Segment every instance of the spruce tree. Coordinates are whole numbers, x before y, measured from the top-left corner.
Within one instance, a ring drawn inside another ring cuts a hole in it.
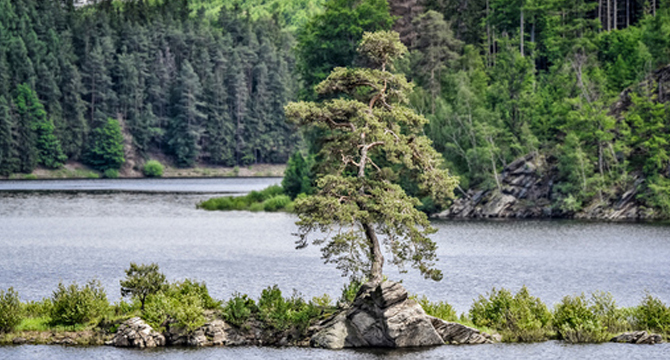
[[[181,167],[185,167],[192,166],[197,159],[198,153],[200,149],[200,138],[202,135],[203,123],[206,118],[202,111],[203,104],[202,99],[202,87],[198,78],[190,63],[186,59],[177,78],[172,99],[173,107],[167,135],[167,141],[170,151],[175,158],[177,165]]]
[[[6,176],[18,170],[18,155],[16,151],[17,147],[15,136],[15,127],[14,120],[9,103],[4,96],[0,95],[0,175]]]

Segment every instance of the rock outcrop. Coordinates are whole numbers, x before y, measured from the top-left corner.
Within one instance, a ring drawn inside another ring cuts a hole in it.
[[[166,338],[138,317],[134,317],[122,323],[114,336],[107,344],[119,347],[150,348],[166,345]]]
[[[223,320],[216,319],[211,321],[191,332],[188,332],[181,328],[168,325],[165,334],[168,345],[201,347],[208,346],[216,346],[225,345],[227,341],[226,327],[227,327]]]
[[[641,174],[629,174],[634,179],[628,188],[621,189],[612,197],[603,201],[598,200],[588,204],[579,212],[572,212],[560,206],[560,196],[554,192],[554,186],[558,180],[558,171],[554,160],[548,162],[545,158],[537,154],[530,154],[516,160],[505,167],[499,177],[500,189],[496,188],[491,190],[469,190],[462,198],[456,199],[448,209],[436,215],[437,218],[450,219],[516,218],[570,218],[600,220],[642,220],[655,218],[654,212],[647,208],[637,199],[638,191],[645,180]]]
[[[351,307],[337,314],[320,325],[321,329],[314,334],[310,341],[310,346],[331,349],[358,347],[376,347],[399,348],[441,345],[446,342],[464,344],[470,344],[492,342],[492,338],[483,335],[476,330],[459,325],[459,326],[428,316],[418,303],[408,298],[408,293],[401,284],[387,281],[380,284],[364,284],[358,294]]]
[[[610,340],[612,342],[622,343],[637,344],[657,344],[662,342],[662,338],[661,335],[651,334],[645,331],[638,331],[632,332],[624,333],[615,337]]]

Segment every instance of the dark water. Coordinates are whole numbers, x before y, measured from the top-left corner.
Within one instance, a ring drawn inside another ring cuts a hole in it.
[[[167,180],[181,193],[62,193],[0,192],[0,290],[13,286],[25,301],[49,297],[59,281],[82,283],[94,277],[102,281],[111,300],[119,300],[119,281],[131,261],[142,263],[156,262],[171,280],[191,278],[206,282],[213,297],[226,299],[236,290],[256,298],[265,287],[276,284],[287,294],[295,289],[308,297],[325,294],[337,299],[345,281],[333,266],[321,264],[318,249],[312,247],[299,251],[294,249],[292,233],[296,230],[293,216],[279,213],[207,212],[195,209],[195,204],[209,196],[198,192],[202,184],[194,184],[195,193],[186,193],[192,180]],[[566,295],[599,290],[610,291],[621,306],[637,305],[647,291],[670,303],[670,226],[648,224],[613,224],[554,221],[528,221],[523,222],[435,222],[440,231],[433,237],[439,246],[440,267],[446,278],[438,283],[423,280],[417,273],[400,274],[390,267],[385,270],[391,279],[401,279],[410,292],[427,295],[431,300],[446,300],[460,312],[467,311],[475,298],[496,286],[516,290],[525,284],[533,295],[538,296],[551,306]],[[550,342],[540,344],[444,347],[419,351],[382,353],[345,351],[337,352],[302,349],[269,349],[263,348],[133,351],[105,348],[68,348],[53,346],[0,347],[0,359],[141,358],[354,358],[358,359],[395,358],[411,359],[428,358],[670,358],[670,347],[666,345],[649,347],[611,344],[580,346]],[[247,186],[246,191],[266,184],[252,184],[252,179],[219,179],[230,182],[230,188],[222,185],[218,191],[241,191],[239,186]],[[145,184],[136,179],[138,187],[149,189],[162,188],[160,181]]]
[[[79,191],[90,192],[112,191],[135,192],[167,192],[208,193],[226,192],[231,193],[242,193],[260,189],[281,182],[281,178],[213,178],[149,179],[78,179],[56,180],[0,180],[0,191],[48,191],[75,192]]]

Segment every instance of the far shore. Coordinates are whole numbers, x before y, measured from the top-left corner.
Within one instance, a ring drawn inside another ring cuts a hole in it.
[[[165,167],[162,178],[217,178],[240,177],[246,178],[263,177],[282,177],[286,168],[286,164],[255,164],[244,166],[229,167],[205,165],[199,165],[189,168],[179,168],[164,164]],[[89,179],[104,178],[103,174],[79,162],[69,162],[59,169],[53,169],[37,168],[31,174],[22,173],[18,173],[7,176],[0,176],[0,180],[28,180],[69,179]],[[119,179],[144,178],[142,172],[136,169],[128,168],[122,168],[119,174]]]

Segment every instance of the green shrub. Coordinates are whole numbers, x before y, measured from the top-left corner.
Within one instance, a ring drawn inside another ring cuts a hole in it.
[[[592,294],[590,309],[596,317],[609,333],[616,334],[631,330],[631,325],[628,319],[630,315],[627,309],[618,308],[610,292],[596,292]]]
[[[265,211],[272,212],[277,211],[285,207],[291,202],[290,198],[286,195],[278,195],[267,200],[263,202],[263,206]]]
[[[24,304],[25,317],[35,318],[46,317],[50,317],[53,306],[51,299],[46,298],[40,301],[30,301]]]
[[[321,309],[313,303],[306,302],[298,293],[294,293],[290,298],[283,298],[280,289],[275,285],[262,291],[261,297],[258,302],[258,309],[260,320],[264,322],[265,326],[278,330],[284,330],[293,327],[302,332],[308,327],[312,320],[317,318],[321,313]]]
[[[38,179],[36,175],[34,174],[28,174],[23,177],[26,180],[36,180]]]
[[[360,289],[363,284],[363,281],[357,279],[353,279],[347,284],[342,287],[341,294],[339,301],[345,304],[351,304],[354,300]]]
[[[274,185],[260,191],[253,191],[244,196],[234,197],[229,196],[225,197],[212,198],[198,204],[197,207],[207,210],[212,210],[231,211],[236,210],[263,211],[277,211],[289,207],[293,204],[288,197],[284,195],[281,186]]]
[[[143,168],[143,172],[146,177],[160,177],[162,176],[164,171],[164,166],[158,161],[154,160],[150,160],[145,163],[145,164]]]
[[[645,330],[666,335],[666,336],[670,335],[670,308],[657,298],[647,294],[642,301],[640,305],[633,309],[632,314],[632,320],[636,328],[641,330]]]
[[[471,319],[475,326],[492,328],[500,332],[503,337],[503,341],[510,342],[518,341],[529,342],[546,340],[550,332],[551,314],[544,303],[538,298],[531,296],[524,285],[514,297],[509,290],[503,289],[498,290],[494,288],[487,299],[480,295],[479,299],[475,302],[469,312]]]
[[[70,326],[78,324],[84,324],[88,323],[104,314],[109,306],[106,294],[100,282],[96,280],[91,280],[84,286],[80,287],[76,283],[66,286],[61,282],[52,296],[53,307],[51,309],[51,317],[54,324]]]
[[[597,343],[607,341],[609,336],[606,328],[595,314],[591,306],[591,301],[587,300],[583,293],[582,295],[573,297],[567,296],[557,305],[554,311],[554,326],[561,339],[571,343]]]
[[[416,298],[417,303],[419,303],[428,315],[452,322],[459,320],[456,312],[451,305],[446,302],[431,302],[425,295],[419,298]]]
[[[248,296],[237,293],[234,293],[232,298],[226,303],[223,309],[223,317],[225,321],[233,325],[240,327],[249,319],[252,314],[256,313],[258,309],[253,299],[248,298]]]
[[[119,171],[116,169],[106,169],[103,174],[104,178],[115,179],[119,177]]]
[[[18,293],[11,287],[5,291],[0,290],[0,332],[9,332],[15,329],[21,322],[24,314],[22,305]]]
[[[163,288],[162,291],[147,296],[145,307],[141,317],[153,327],[160,329],[168,322],[173,326],[183,329],[190,332],[205,324],[205,319],[204,314],[206,309],[220,309],[221,303],[212,299],[205,284],[189,279],[187,279],[182,282],[177,282]]]

